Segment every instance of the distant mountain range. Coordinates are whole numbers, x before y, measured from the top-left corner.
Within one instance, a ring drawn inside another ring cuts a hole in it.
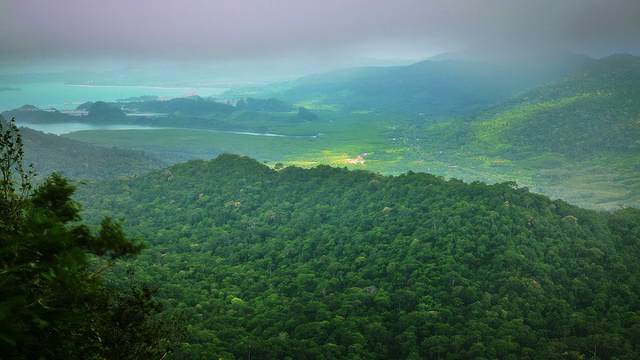
[[[147,238],[150,247],[126,267],[109,275],[114,285],[127,286],[125,268],[136,269],[136,277],[157,289],[169,312],[183,315],[189,331],[178,358],[326,358],[411,359],[432,358],[631,359],[640,358],[640,148],[640,56],[617,55],[598,60],[573,55],[508,63],[473,62],[450,55],[403,67],[351,69],[307,77],[292,82],[235,90],[225,99],[190,98],[155,101],[82,104],[80,110],[87,113],[72,120],[99,124],[123,122],[182,127],[145,132],[120,133],[93,131],[76,134],[103,148],[22,128],[27,162],[34,162],[39,173],[58,171],[77,179],[106,179],[82,185],[75,197],[83,203],[87,221],[97,224],[103,216],[126,217],[125,229],[133,236]],[[170,165],[144,153],[113,148],[114,138],[120,145],[195,156],[233,149],[291,163],[263,161],[227,153],[208,160],[192,160]],[[70,115],[28,106],[4,114],[40,122],[70,121]],[[261,134],[240,135],[218,129],[260,129]],[[323,165],[337,158],[341,166]],[[345,158],[359,160],[346,168]]]
[[[466,166],[464,178],[471,182],[479,173],[491,174],[510,173],[509,177],[519,179],[552,196],[558,196],[576,203],[608,209],[616,208],[613,204],[640,204],[640,164],[637,157],[640,152],[640,74],[640,57],[620,54],[597,60],[579,56],[564,56],[551,59],[530,59],[526,62],[506,64],[475,63],[448,57],[429,60],[405,67],[355,69],[308,77],[295,82],[282,96],[293,101],[304,101],[315,97],[324,103],[332,103],[352,109],[370,108],[373,112],[414,112],[413,128],[404,134],[413,138],[411,145],[422,159],[435,158],[419,152],[435,148],[450,149],[449,153],[460,154],[460,150],[479,161],[472,162],[458,157],[439,156],[439,161]]]
[[[508,62],[470,61],[449,55],[445,55],[406,66],[355,68],[311,75],[292,82],[269,85],[257,91],[292,102],[315,101],[324,104],[337,105],[346,110],[364,110],[382,113],[425,114],[432,120],[440,121],[454,117],[466,116],[532,88],[561,78],[594,61],[588,57],[576,55],[558,55]],[[227,95],[238,95],[238,92],[232,91]]]

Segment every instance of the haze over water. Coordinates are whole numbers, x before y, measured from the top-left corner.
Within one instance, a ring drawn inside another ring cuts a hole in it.
[[[185,86],[174,87],[168,86],[149,86],[143,85],[111,86],[71,85],[59,82],[44,82],[42,83],[15,83],[7,84],[3,83],[0,87],[6,87],[20,90],[10,90],[0,91],[0,111],[15,109],[28,104],[44,109],[53,108],[60,110],[70,110],[87,101],[101,101],[112,102],[122,99],[149,95],[161,98],[170,98],[197,95],[203,97],[209,97],[219,95],[228,88]]]

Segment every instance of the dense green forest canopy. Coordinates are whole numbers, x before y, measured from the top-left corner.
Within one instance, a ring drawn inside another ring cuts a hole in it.
[[[147,237],[151,247],[130,264],[142,280],[160,288],[158,294],[172,310],[186,314],[188,326],[187,346],[174,355],[176,359],[209,358],[263,358],[386,359],[429,358],[634,359],[640,357],[640,264],[640,210],[630,208],[608,213],[587,210],[528,191],[512,182],[489,185],[412,172],[394,176],[322,166],[312,168],[284,167],[274,170],[250,158],[224,154],[210,161],[194,160],[131,179],[117,179],[85,185],[78,194],[89,220],[105,216],[126,217],[125,229],[133,235]]]

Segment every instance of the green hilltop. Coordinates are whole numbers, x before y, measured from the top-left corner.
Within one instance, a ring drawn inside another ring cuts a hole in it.
[[[585,357],[630,359],[639,357],[640,269],[637,262],[640,238],[640,211],[630,208],[611,213],[599,213],[535,194],[510,182],[492,185],[476,182],[470,184],[414,171],[396,177],[324,166],[307,169],[286,166],[276,171],[250,158],[224,154],[210,161],[194,160],[128,180],[116,179],[87,185],[78,193],[88,219],[97,219],[102,216],[125,217],[129,234],[148,238],[151,248],[129,264],[143,281],[160,288],[158,295],[172,311],[185,314],[189,330],[187,345],[174,358],[360,358],[383,359],[430,358],[580,358]]]

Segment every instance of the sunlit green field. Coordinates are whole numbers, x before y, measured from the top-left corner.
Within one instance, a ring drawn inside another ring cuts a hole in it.
[[[361,114],[350,114],[339,112],[323,112],[322,118],[319,122],[294,124],[288,123],[258,123],[253,125],[267,130],[266,132],[283,136],[270,136],[252,135],[189,129],[129,130],[108,131],[98,130],[75,132],[66,136],[70,138],[99,145],[131,148],[156,154],[175,162],[196,158],[208,159],[225,152],[246,155],[271,164],[280,163],[291,165],[307,166],[317,164],[328,164],[334,166],[346,166],[381,172],[395,172],[409,170],[411,166],[401,166],[396,170],[388,167],[395,162],[402,163],[403,142],[393,140],[393,129],[401,128],[404,118]]]
[[[321,119],[316,122],[292,123],[255,119],[252,127],[264,129],[269,133],[283,136],[266,136],[188,129],[128,130],[107,131],[99,130],[73,132],[66,137],[103,146],[128,148],[152,153],[172,162],[180,162],[195,158],[209,159],[226,152],[252,157],[271,166],[278,164],[308,167],[320,164],[366,170],[386,174],[400,174],[408,171],[429,172],[449,178],[490,183],[512,181],[536,191],[586,207],[604,210],[613,210],[623,206],[640,206],[640,178],[635,170],[622,165],[639,159],[620,160],[620,166],[614,166],[607,160],[571,163],[554,154],[519,155],[517,160],[509,159],[509,149],[498,149],[505,144],[495,143],[496,148],[487,150],[486,141],[482,146],[450,137],[445,124],[431,124],[427,118],[420,119],[368,113],[327,110],[315,110]]]

